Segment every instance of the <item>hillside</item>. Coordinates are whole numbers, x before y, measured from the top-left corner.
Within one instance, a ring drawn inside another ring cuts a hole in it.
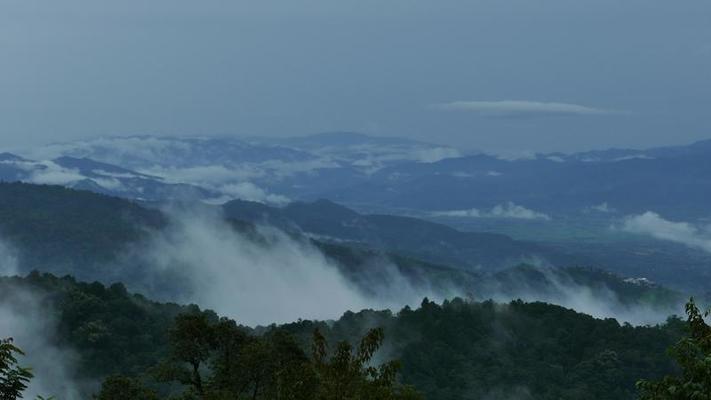
[[[526,399],[634,399],[634,382],[641,378],[654,378],[673,370],[664,350],[681,336],[682,322],[672,319],[665,326],[634,327],[611,320],[601,320],[550,304],[515,301],[504,305],[491,302],[471,302],[455,299],[440,305],[424,300],[418,309],[406,308],[396,313],[381,311],[348,312],[335,322],[301,321],[296,323],[242,331],[262,334],[276,330],[290,333],[305,347],[310,341],[314,328],[318,327],[330,343],[341,340],[354,341],[372,327],[383,327],[386,340],[378,359],[402,359],[402,381],[413,385],[432,400],[488,396],[499,399],[514,395]],[[78,358],[67,373],[76,383],[88,378],[97,379],[116,372],[150,379],[149,370],[168,354],[168,331],[176,314],[198,312],[198,308],[157,303],[127,292],[122,285],[81,284],[70,277],[59,278],[49,275],[33,274],[25,278],[0,278],[0,308],[9,308],[33,319],[29,301],[16,302],[18,292],[33,293],[47,314],[41,318],[57,321],[37,334],[49,336],[52,348],[76,352]],[[27,347],[28,343],[18,336],[17,345]],[[207,312],[208,319],[216,321],[217,315]],[[34,360],[41,363],[43,354],[36,354]],[[96,390],[96,385],[87,385],[83,390]]]
[[[415,218],[389,215],[374,215],[360,214],[350,209],[326,200],[321,200],[310,203],[296,202],[281,208],[271,207],[257,203],[235,200],[222,205],[226,216],[261,223],[271,224],[287,229],[297,229],[325,241],[343,242],[398,253],[427,261],[474,271],[494,271],[536,259],[562,266],[575,258],[563,257],[551,249],[534,243],[514,240],[504,235],[499,234],[458,231],[448,226]]]
[[[132,202],[91,192],[69,189],[58,186],[35,185],[20,183],[0,183],[0,239],[18,252],[17,257],[22,271],[37,269],[62,273],[74,272],[82,275],[88,269],[113,260],[121,248],[144,237],[146,228],[158,228],[166,222],[159,212],[146,209]]]
[[[409,218],[381,216],[364,216],[332,203],[297,204],[281,209],[245,202],[227,204],[225,214],[234,217],[229,225],[182,242],[183,235],[192,235],[195,217],[185,218],[142,207],[129,201],[92,193],[56,187],[14,183],[0,185],[0,231],[10,260],[17,257],[17,272],[24,273],[34,270],[73,275],[83,280],[122,281],[131,288],[161,299],[184,299],[196,289],[193,284],[199,271],[205,270],[207,263],[219,274],[241,264],[239,259],[228,262],[218,254],[205,253],[195,239],[207,234],[225,236],[219,243],[218,252],[228,251],[240,259],[256,251],[267,256],[273,251],[284,251],[285,247],[302,249],[288,262],[296,262],[304,272],[313,271],[315,263],[343,278],[367,297],[386,298],[402,305],[404,291],[411,300],[426,295],[445,298],[457,295],[480,299],[494,298],[505,302],[516,298],[547,301],[568,306],[588,307],[588,303],[576,303],[570,291],[583,290],[598,297],[603,310],[592,307],[582,310],[606,316],[619,316],[639,322],[659,320],[658,315],[676,311],[683,300],[679,295],[656,286],[640,287],[624,282],[623,277],[592,269],[556,269],[520,267],[517,261],[488,270],[462,267],[461,259],[477,265],[519,250],[521,243],[499,235],[490,234],[462,233],[445,226]],[[267,221],[290,232],[284,239],[275,239],[255,225]],[[177,269],[169,257],[187,257],[186,251],[203,255]],[[237,284],[249,270],[244,270],[225,281],[210,284]],[[640,320],[631,311],[638,305],[652,310]],[[283,263],[284,259],[276,257],[269,263]],[[210,225],[221,224],[217,217]],[[296,227],[310,233],[307,237]],[[211,286],[199,290],[211,291]],[[273,279],[261,283],[268,285]]]

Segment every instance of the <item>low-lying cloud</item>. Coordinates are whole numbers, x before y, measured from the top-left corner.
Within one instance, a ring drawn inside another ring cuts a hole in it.
[[[90,382],[80,382],[75,379],[74,374],[77,357],[76,353],[69,349],[64,348],[55,343],[53,334],[56,330],[55,314],[47,302],[42,299],[41,295],[22,289],[13,289],[9,292],[0,293],[0,338],[12,337],[15,344],[27,354],[19,358],[20,365],[31,367],[34,376],[24,394],[27,399],[35,398],[39,395],[46,397],[53,396],[58,399],[65,400],[78,400],[83,398],[80,394],[85,385],[91,386]]]
[[[643,214],[625,217],[621,225],[621,229],[627,232],[651,236],[657,239],[670,241],[686,245],[686,246],[711,252],[711,227],[707,226],[697,226],[687,222],[676,222],[665,219],[657,213],[648,211]]]
[[[592,213],[596,213],[607,214],[616,212],[616,209],[610,206],[607,202],[605,202],[598,204],[583,208],[583,212],[587,214]]]
[[[147,245],[139,249],[141,263],[155,272],[139,290],[156,297],[161,290],[156,287],[167,282],[176,291],[161,299],[198,304],[251,326],[288,322],[300,319],[335,319],[345,312],[369,308],[398,310],[405,305],[417,306],[425,296],[436,301],[476,293],[476,299],[490,298],[504,303],[518,298],[528,301],[542,301],[566,307],[601,318],[613,318],[635,324],[660,324],[671,314],[681,312],[675,304],[648,304],[644,298],[623,302],[616,292],[596,280],[592,286],[578,283],[566,273],[539,266],[545,279],[528,282],[524,273],[518,281],[488,277],[472,282],[472,287],[453,278],[435,282],[425,273],[417,272],[404,274],[385,257],[373,257],[361,265],[348,267],[328,258],[306,238],[293,236],[270,227],[257,227],[253,229],[236,229],[217,214],[179,211],[171,213],[172,223],[165,231],[157,233]]]
[[[524,274],[514,280],[508,279],[504,280],[505,284],[495,280],[488,283],[480,292],[480,296],[484,298],[491,298],[498,302],[507,302],[517,298],[528,302],[539,301],[558,305],[599,318],[614,318],[621,322],[628,322],[634,325],[653,325],[663,323],[671,315],[679,315],[683,313],[684,305],[682,301],[676,302],[665,302],[655,303],[644,297],[623,301],[620,295],[601,282],[593,282],[589,284],[583,284],[575,279],[564,270],[557,270],[540,266],[537,270],[542,276],[543,280],[535,279],[531,280],[529,275]],[[649,285],[649,280],[642,279],[629,279],[624,282],[629,285]]]
[[[171,211],[172,225],[163,231],[156,233],[150,242],[136,251],[141,263],[156,271],[142,291],[153,294],[162,291],[154,289],[168,280],[182,286],[180,293],[172,294],[170,300],[195,303],[250,325],[288,322],[300,319],[325,319],[338,318],[344,311],[368,308],[399,308],[407,304],[416,305],[425,296],[434,294],[410,286],[407,281],[394,272],[387,278],[396,284],[367,294],[345,277],[335,262],[328,259],[305,238],[297,238],[270,227],[256,227],[254,231],[236,229],[218,215],[205,212]]]
[[[550,216],[544,213],[538,212],[516,204],[512,202],[497,205],[489,210],[483,210],[475,208],[460,210],[437,211],[433,213],[433,216],[446,217],[469,218],[493,218],[512,219],[535,220],[551,220]]]
[[[0,237],[0,276],[13,276],[17,275],[19,271],[18,266],[18,262],[17,253],[15,249],[3,240]]]
[[[528,117],[582,116],[589,116],[617,114],[618,112],[575,104],[566,103],[550,102],[524,101],[522,100],[506,100],[502,101],[458,101],[436,104],[432,108],[449,111],[459,111],[466,112],[485,117],[515,118]]]

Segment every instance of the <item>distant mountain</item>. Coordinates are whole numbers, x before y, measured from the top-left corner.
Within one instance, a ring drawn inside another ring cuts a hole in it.
[[[431,162],[454,156],[460,156],[460,152],[449,147],[396,138],[381,138],[352,133],[329,133],[295,138],[189,138],[138,136],[103,138],[44,146],[26,151],[24,155],[32,159],[49,160],[65,157],[76,159],[88,159],[126,169],[142,175],[162,179],[163,183],[188,184],[218,195],[224,201],[235,198],[278,204],[285,204],[291,199],[309,198],[325,191],[348,187],[368,180],[372,173],[382,168],[406,162]],[[132,197],[128,191],[124,197]],[[164,192],[156,192],[157,197]]]
[[[352,132],[329,132],[305,136],[278,138],[249,138],[250,142],[286,146],[344,161],[349,162],[351,166],[373,170],[407,161],[422,162],[434,162],[442,159],[461,156],[462,152],[452,147],[434,144],[398,137],[391,137],[373,136]]]
[[[694,142],[689,145],[659,147],[646,149],[618,149],[614,148],[605,150],[598,150],[582,152],[570,154],[554,153],[541,155],[540,158],[548,158],[554,160],[592,162],[614,162],[637,158],[642,159],[665,158],[706,155],[711,153],[711,139]]]
[[[148,201],[177,200],[205,200],[221,196],[217,193],[194,185],[182,183],[170,183],[159,177],[140,173],[124,168],[86,158],[77,158],[64,156],[49,160],[34,161],[5,152],[0,158],[0,180],[7,182],[19,181],[40,184],[55,184],[67,187],[127,198]]]
[[[518,298],[551,302],[602,315],[624,315],[628,319],[643,322],[655,315],[667,315],[679,305],[683,296],[642,279],[630,279],[593,269],[519,266],[526,258],[559,257],[559,267],[575,265],[548,248],[511,239],[503,235],[459,232],[448,227],[410,218],[360,214],[330,202],[323,201],[278,209],[254,203],[227,203],[225,215],[235,218],[239,210],[242,219],[233,220],[234,241],[247,240],[255,244],[249,251],[272,252],[273,239],[248,220],[278,220],[287,230],[293,245],[317,249],[333,268],[337,268],[345,279],[363,293],[377,297],[407,289],[414,298],[430,294],[444,297],[458,295],[481,300],[491,298],[503,301]],[[108,282],[121,281],[130,287],[161,299],[181,298],[190,287],[190,275],[180,275],[180,268],[168,272],[154,257],[171,257],[165,251],[181,251],[173,246],[160,247],[164,240],[184,232],[175,226],[172,217],[123,199],[59,187],[16,183],[0,183],[0,271],[7,273],[8,264],[17,258],[17,273],[26,273],[34,269],[59,275],[71,274],[82,280]],[[643,306],[655,311],[647,315],[634,315],[629,307]],[[213,250],[220,252],[229,236],[204,238],[217,241]],[[235,249],[244,248],[244,243],[235,242]],[[595,308],[595,303],[608,304],[605,308]],[[312,218],[322,209],[321,219]],[[153,255],[143,258],[144,251]],[[317,257],[308,262],[319,262]]]
[[[655,148],[645,150],[613,149],[567,154],[553,153],[512,160],[484,154],[465,154],[449,147],[392,137],[376,137],[355,133],[335,132],[301,137],[279,138],[186,138],[142,136],[103,138],[47,146],[30,150],[18,156],[7,154],[0,157],[0,179],[59,184],[132,198],[163,200],[192,197],[217,203],[238,199],[277,205],[327,198],[361,210],[377,210],[387,213],[432,213],[469,218],[477,217],[539,219],[576,216],[595,207],[623,215],[651,210],[672,218],[703,218],[711,215],[707,200],[711,194],[711,140],[689,145]]]
[[[682,148],[657,149],[633,156],[612,150],[605,153],[594,162],[586,161],[586,156],[571,156],[566,159],[553,159],[549,157],[508,161],[485,155],[451,158],[428,164],[403,164],[383,169],[373,174],[369,180],[353,186],[346,190],[326,192],[323,196],[345,204],[359,204],[386,209],[406,209],[432,211],[451,211],[477,209],[488,209],[510,202],[544,213],[562,215],[578,214],[591,207],[605,203],[621,213],[640,213],[651,210],[673,217],[703,217],[711,215],[707,199],[711,197],[711,146],[703,142]]]

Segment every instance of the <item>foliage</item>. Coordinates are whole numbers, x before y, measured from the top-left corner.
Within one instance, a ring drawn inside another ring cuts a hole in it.
[[[97,283],[80,283],[69,277],[59,278],[46,274],[32,274],[25,278],[0,278],[0,302],[14,289],[30,290],[40,295],[57,321],[56,344],[74,349],[79,355],[77,375],[82,378],[101,379],[116,374],[139,378],[161,395],[185,391],[187,396],[197,395],[196,378],[191,362],[199,362],[198,370],[203,391],[217,399],[228,398],[235,393],[248,394],[263,398],[310,399],[316,385],[320,385],[324,399],[331,399],[328,389],[362,383],[393,382],[390,369],[373,371],[370,367],[384,359],[399,359],[402,364],[397,381],[413,386],[431,400],[511,396],[513,389],[520,398],[553,399],[631,399],[636,397],[635,383],[639,378],[654,379],[675,372],[674,364],[666,357],[665,350],[683,336],[685,324],[674,317],[662,326],[635,327],[609,319],[601,320],[551,304],[515,301],[508,304],[473,302],[457,299],[438,304],[425,300],[418,309],[405,308],[398,313],[379,311],[348,312],[334,322],[302,321],[273,327],[249,329],[197,307],[152,302],[143,297],[129,293],[119,284],[107,287]],[[379,345],[379,352],[367,361],[360,350],[363,337]],[[145,379],[148,374],[174,383],[158,384]],[[392,394],[403,396],[408,390],[396,384]],[[370,331],[381,326],[383,337]],[[313,340],[316,329],[323,339]]]
[[[666,376],[662,379],[655,381],[641,380],[638,384],[641,400],[711,400],[711,327],[705,322],[704,318],[709,316],[709,311],[701,313],[692,298],[686,306],[689,336],[683,338],[674,346],[670,349],[670,353],[677,363],[681,370],[679,374]]]
[[[371,330],[362,338],[356,352],[346,340],[338,343],[335,353],[328,360],[327,355],[327,343],[325,338],[318,329],[314,331],[313,348],[313,357],[316,373],[320,383],[314,397],[321,400],[352,399],[420,399],[419,394],[410,387],[397,385],[396,377],[400,367],[399,362],[391,361],[383,364],[376,368],[372,365],[374,353],[383,345],[384,332],[380,327]]]
[[[195,307],[152,302],[142,296],[128,293],[124,286],[120,284],[105,286],[99,283],[81,283],[70,277],[59,278],[49,274],[32,273],[25,278],[13,277],[0,277],[0,303],[13,300],[13,292],[18,291],[30,292],[38,298],[48,317],[56,321],[56,330],[53,334],[53,341],[57,346],[70,348],[80,352],[77,375],[89,379],[102,379],[109,375],[118,373],[136,375],[150,367],[168,352],[167,334],[176,315],[189,311]]]
[[[26,389],[29,382],[33,376],[30,369],[18,366],[17,355],[23,355],[22,351],[14,345],[11,338],[0,340],[0,400],[13,400],[22,398],[22,392]]]
[[[396,315],[386,311],[365,310],[357,313],[348,312],[339,320],[330,325],[316,322],[306,321],[285,325],[281,328],[293,333],[301,342],[317,326],[328,342],[351,341],[373,326],[382,326],[387,340],[382,344],[388,355],[396,357],[402,362],[401,381],[412,385],[430,400],[473,398],[598,399],[632,399],[636,397],[635,382],[641,377],[657,377],[673,371],[673,365],[665,358],[664,349],[680,337],[683,323],[673,317],[664,326],[634,327],[611,319],[601,320],[550,304],[515,301],[508,304],[498,304],[490,301],[474,302],[455,299],[439,305],[427,300],[416,311],[406,307]]]
[[[164,219],[160,212],[143,208],[133,202],[103,195],[56,186],[38,185],[19,183],[0,183],[0,232],[3,238],[17,248],[23,269],[41,268],[46,271],[70,271],[74,274],[86,274],[93,269],[85,267],[99,265],[113,259],[122,247],[141,238],[146,228],[163,226]]]
[[[329,359],[325,339],[316,331],[314,335],[313,358],[309,359],[291,335],[282,330],[273,330],[261,336],[252,336],[234,322],[225,317],[213,322],[208,313],[200,312],[177,316],[175,325],[170,332],[171,355],[153,371],[158,380],[166,382],[177,382],[187,389],[181,396],[186,399],[285,399],[346,400],[367,399],[371,400],[418,399],[413,389],[400,386],[395,379],[399,365],[394,362],[385,363],[378,368],[368,365],[382,343],[383,331],[377,329],[370,331],[361,341],[356,354],[347,342],[340,343],[335,353]]]
[[[159,398],[155,391],[147,387],[139,380],[119,375],[112,375],[105,380],[102,384],[99,394],[93,397],[96,400],[158,400]]]

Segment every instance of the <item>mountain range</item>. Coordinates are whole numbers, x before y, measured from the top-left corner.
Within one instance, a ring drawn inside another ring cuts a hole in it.
[[[674,218],[706,218],[709,214],[706,200],[711,194],[711,140],[684,146],[654,148],[646,150],[614,149],[568,154],[540,154],[520,159],[506,159],[492,155],[462,151],[449,147],[403,139],[340,132],[289,138],[186,138],[142,136],[103,138],[44,146],[22,151],[20,156],[8,153],[0,155],[0,180],[59,184],[128,198],[154,201],[192,198],[217,203],[238,199],[281,205],[294,201],[311,201],[324,198],[359,209],[398,213],[412,212],[456,216],[461,218],[546,219],[579,214],[593,210],[601,214],[622,215],[652,211]]]

